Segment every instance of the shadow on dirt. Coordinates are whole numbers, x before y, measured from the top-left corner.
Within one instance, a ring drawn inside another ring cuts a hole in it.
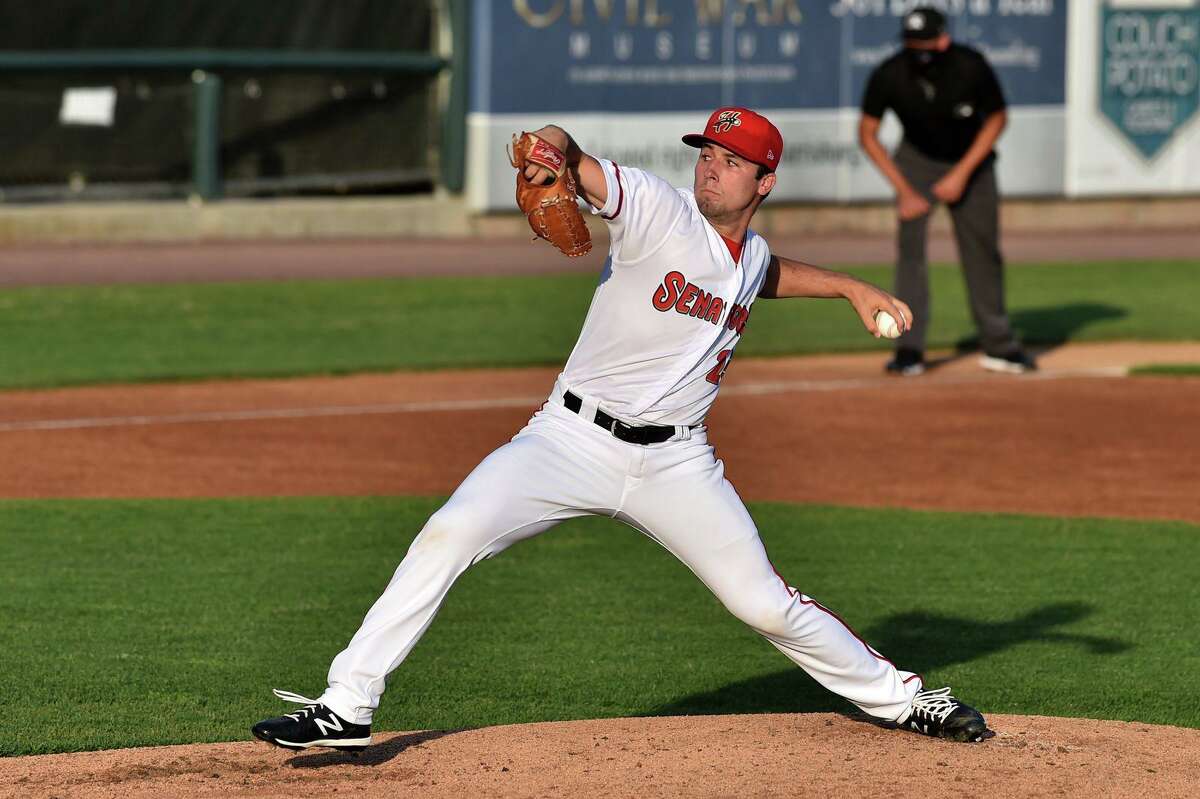
[[[461,730],[430,730],[393,737],[387,741],[369,746],[360,754],[324,750],[316,754],[304,754],[288,759],[287,764],[295,768],[318,768],[341,765],[360,766],[376,766],[387,762],[411,747],[452,734]]]
[[[1094,655],[1112,655],[1127,650],[1132,645],[1118,640],[1061,631],[1055,628],[1081,620],[1095,612],[1093,607],[1080,601],[1045,605],[1008,621],[991,622],[919,611],[896,614],[861,632],[866,641],[905,670],[929,674],[947,666],[971,661],[1024,643],[1038,641],[1085,647]],[[714,691],[690,695],[649,711],[650,715],[822,712],[836,712],[854,718],[865,718],[840,698],[825,690],[797,667],[728,685]]]

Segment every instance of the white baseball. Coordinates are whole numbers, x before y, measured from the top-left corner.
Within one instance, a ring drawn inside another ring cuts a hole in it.
[[[897,322],[888,312],[880,310],[876,312],[874,319],[881,335],[886,338],[893,339],[899,337],[901,332]]]

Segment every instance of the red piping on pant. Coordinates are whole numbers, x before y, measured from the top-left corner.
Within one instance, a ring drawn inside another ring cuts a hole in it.
[[[829,615],[844,627],[855,639],[859,641],[872,656],[891,665],[894,669],[899,670],[892,661],[875,650],[851,627],[836,613],[810,598],[806,599],[801,592],[788,584],[772,563],[771,568],[783,584],[790,595],[799,597],[800,603],[813,606]],[[920,674],[915,674],[903,680],[904,684],[916,679],[924,681]]]

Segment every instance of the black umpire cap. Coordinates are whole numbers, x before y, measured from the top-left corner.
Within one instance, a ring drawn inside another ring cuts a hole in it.
[[[937,38],[946,32],[946,16],[935,8],[924,6],[913,10],[903,17],[901,36],[906,39],[930,40]]]

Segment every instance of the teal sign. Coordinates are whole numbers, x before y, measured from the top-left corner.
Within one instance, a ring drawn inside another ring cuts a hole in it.
[[[1193,117],[1200,102],[1200,7],[1168,8],[1125,8],[1106,6],[1103,12],[1101,31],[1100,92],[1101,110],[1148,160],[1154,158],[1175,133]]]

